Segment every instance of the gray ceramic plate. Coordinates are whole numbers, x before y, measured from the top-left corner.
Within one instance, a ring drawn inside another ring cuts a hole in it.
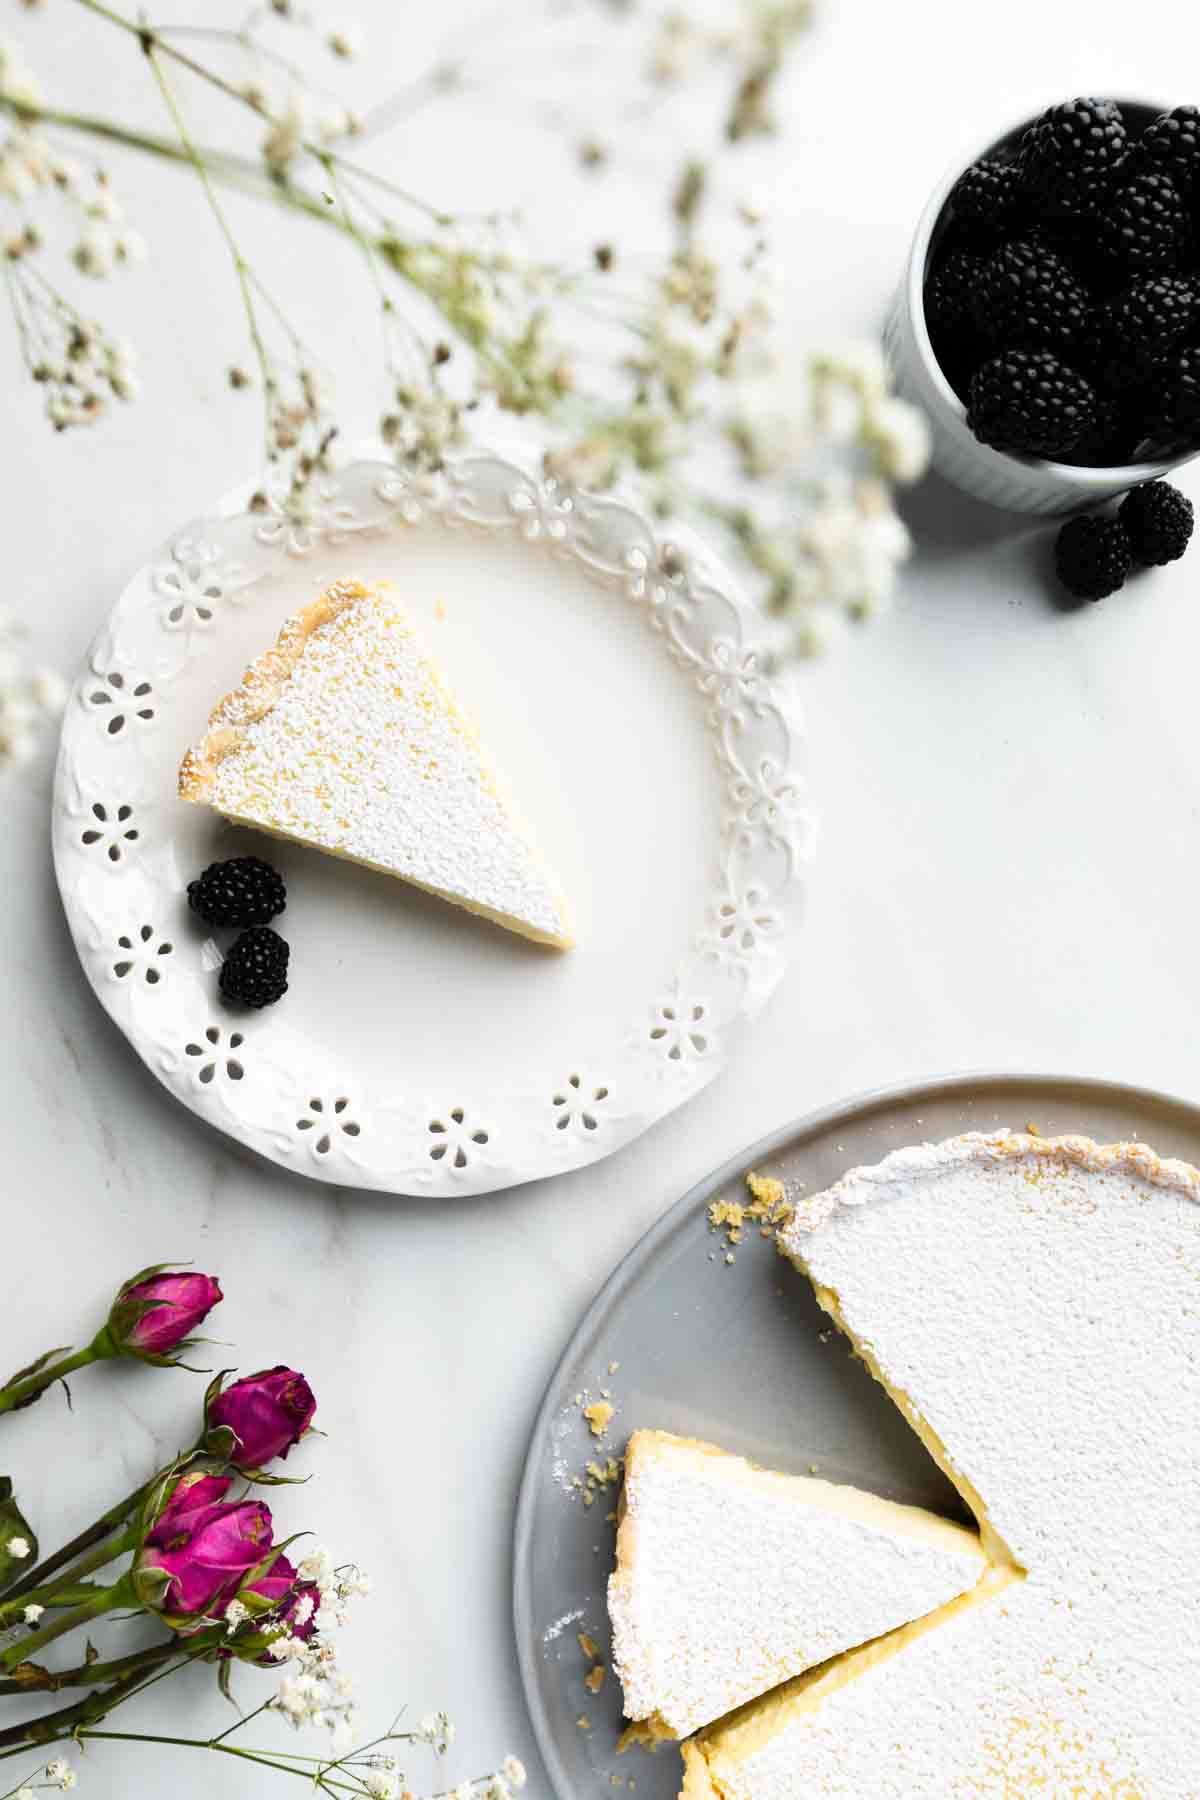
[[[622,1720],[619,1687],[610,1671],[595,1695],[583,1684],[590,1667],[576,1636],[587,1632],[608,1669],[609,1639],[604,1587],[614,1556],[615,1484],[586,1508],[571,1479],[620,1450],[634,1427],[650,1426],[705,1438],[771,1467],[852,1482],[894,1499],[962,1516],[956,1496],[883,1393],[820,1312],[806,1284],[755,1231],[749,1231],[728,1265],[726,1240],[708,1227],[709,1202],[743,1196],[743,1172],[753,1167],[818,1192],[855,1164],[876,1161],[893,1148],[972,1130],[1034,1123],[1045,1135],[1079,1131],[1102,1141],[1141,1137],[1163,1153],[1200,1163],[1200,1108],[1146,1090],[1058,1077],[976,1075],[868,1095],[813,1115],[747,1150],[680,1200],[618,1267],[583,1319],[551,1382],[533,1433],[517,1514],[515,1552],[515,1621],[519,1662],[536,1736],[558,1800],[599,1800],[634,1787],[638,1800],[676,1800],[681,1765],[675,1751],[615,1753]],[[580,1409],[607,1388],[617,1411],[605,1445],[594,1445]]]

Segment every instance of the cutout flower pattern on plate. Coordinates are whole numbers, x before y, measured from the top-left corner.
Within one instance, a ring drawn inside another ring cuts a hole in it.
[[[115,957],[112,964],[112,973],[117,980],[138,979],[153,987],[158,985],[163,976],[163,960],[173,953],[174,946],[171,941],[158,937],[150,924],[144,923],[135,929],[120,935],[117,940]]]
[[[603,1108],[610,1098],[610,1089],[606,1084],[587,1081],[578,1073],[572,1073],[561,1087],[555,1090],[551,1099],[556,1130],[565,1132],[574,1126],[587,1134],[599,1129]]]
[[[429,1158],[435,1162],[445,1161],[447,1167],[463,1171],[481,1148],[489,1143],[489,1131],[468,1121],[464,1108],[456,1106],[443,1116],[430,1119],[428,1128],[431,1139],[428,1152]]]
[[[297,1133],[313,1135],[310,1140],[314,1154],[323,1157],[330,1152],[339,1134],[356,1139],[361,1133],[362,1127],[350,1114],[350,1099],[342,1094],[330,1101],[318,1095],[309,1098],[305,1112],[296,1122]]]
[[[231,1081],[242,1081],[245,1073],[244,1065],[236,1053],[245,1042],[243,1032],[232,1030],[226,1039],[224,1028],[211,1024],[204,1032],[202,1041],[190,1041],[184,1046],[187,1058],[195,1059],[195,1079],[201,1084],[208,1087],[221,1072]]]
[[[119,670],[112,670],[84,682],[83,703],[91,710],[107,736],[116,737],[128,730],[151,727],[156,720],[156,706],[153,687],[149,680],[125,674]]]
[[[124,802],[117,804],[97,801],[92,803],[87,820],[80,834],[80,842],[113,865],[118,865],[132,852],[140,837],[140,829],[135,819],[133,806]]]

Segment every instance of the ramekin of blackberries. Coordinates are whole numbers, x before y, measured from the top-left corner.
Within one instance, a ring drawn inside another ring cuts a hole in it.
[[[945,476],[980,498],[1021,512],[1060,512],[1095,504],[1155,478],[1200,452],[1200,107],[1161,108],[1139,102],[1079,97],[1054,106],[990,144],[981,157],[950,174],[935,193],[921,221],[887,332],[898,388],[926,410],[933,430],[935,463]]]

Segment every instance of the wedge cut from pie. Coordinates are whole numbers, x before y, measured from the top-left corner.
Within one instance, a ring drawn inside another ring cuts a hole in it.
[[[183,799],[212,806],[225,817],[397,877],[535,941],[564,949],[573,944],[567,906],[499,792],[476,738],[453,702],[399,602],[386,591],[343,580],[286,621],[275,644],[247,670],[242,685],[216,704],[205,738],[182,761],[178,788]]]
[[[654,1738],[681,1738],[752,1697],[846,1649],[926,1614],[976,1586],[988,1565],[977,1534],[930,1513],[827,1481],[765,1471],[712,1445],[656,1431],[635,1431],[627,1448],[616,1568],[608,1583],[614,1667],[622,1683],[626,1717],[645,1722]]]
[[[976,1513],[994,1568],[972,1592],[921,1622],[836,1659],[707,1730],[685,1747],[687,1800],[1035,1800],[1193,1800],[1200,1788],[1200,1222],[1200,1173],[1140,1145],[996,1132],[898,1152],[799,1205],[780,1242]]]

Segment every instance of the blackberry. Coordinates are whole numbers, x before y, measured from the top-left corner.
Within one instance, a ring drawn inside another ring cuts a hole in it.
[[[220,972],[219,987],[226,1002],[260,1009],[279,1000],[288,988],[287,974],[290,952],[288,943],[269,926],[254,926],[241,934],[226,957]]]
[[[1098,357],[1113,384],[1123,388],[1143,377],[1149,366],[1185,340],[1200,316],[1200,293],[1194,281],[1167,274],[1141,276],[1099,311],[1096,336]]]
[[[979,332],[996,344],[1014,348],[1048,349],[1066,355],[1085,338],[1091,327],[1093,308],[1087,292],[1062,259],[1041,241],[1018,240],[1001,247],[987,263],[974,288],[973,309]]]
[[[1138,160],[1167,174],[1183,194],[1189,194],[1200,180],[1200,108],[1192,105],[1178,107],[1154,120],[1145,130],[1138,145]]]
[[[209,865],[200,877],[190,883],[187,890],[189,907],[205,922],[215,927],[264,925],[286,908],[286,887],[276,871],[264,861],[254,856],[244,856]]]
[[[1133,488],[1122,503],[1118,515],[1127,535],[1133,558],[1143,565],[1161,566],[1182,557],[1191,539],[1194,523],[1194,510],[1191,500],[1162,480],[1142,484]]]
[[[1200,347],[1189,346],[1164,358],[1158,366],[1151,403],[1151,412],[1156,424],[1169,436],[1183,442],[1190,443],[1200,439]]]
[[[972,297],[984,267],[984,258],[968,250],[957,250],[944,257],[927,280],[925,294],[926,317],[931,333],[958,342],[974,335],[975,328],[972,307]]]
[[[1129,138],[1121,112],[1113,102],[1092,98],[1077,98],[1049,109],[1027,129],[1021,143],[1021,165],[1031,197],[1043,209],[1077,214],[1094,210],[1129,155]]]
[[[1122,400],[1098,389],[1095,394],[1096,410],[1092,425],[1069,451],[1061,453],[1061,461],[1075,466],[1094,467],[1110,467],[1132,460],[1131,451],[1139,433]]]
[[[1122,183],[1108,200],[1100,227],[1100,240],[1107,256],[1114,264],[1134,275],[1173,268],[1179,262],[1189,227],[1188,213],[1176,186],[1168,176],[1153,170],[1143,170]]]
[[[1115,592],[1123,586],[1132,562],[1129,541],[1120,520],[1085,514],[1069,520],[1058,533],[1055,549],[1056,568],[1060,579],[1069,592],[1081,599],[1099,600]]]
[[[1011,350],[994,357],[977,370],[971,382],[966,421],[979,440],[998,449],[1050,457],[1059,456],[1072,449],[1094,424],[1097,409],[1096,394],[1087,379],[1047,351]]]
[[[960,178],[951,195],[954,216],[973,233],[984,236],[994,244],[1009,228],[1017,223],[1024,209],[1024,181],[1020,164],[986,157],[969,167]]]

